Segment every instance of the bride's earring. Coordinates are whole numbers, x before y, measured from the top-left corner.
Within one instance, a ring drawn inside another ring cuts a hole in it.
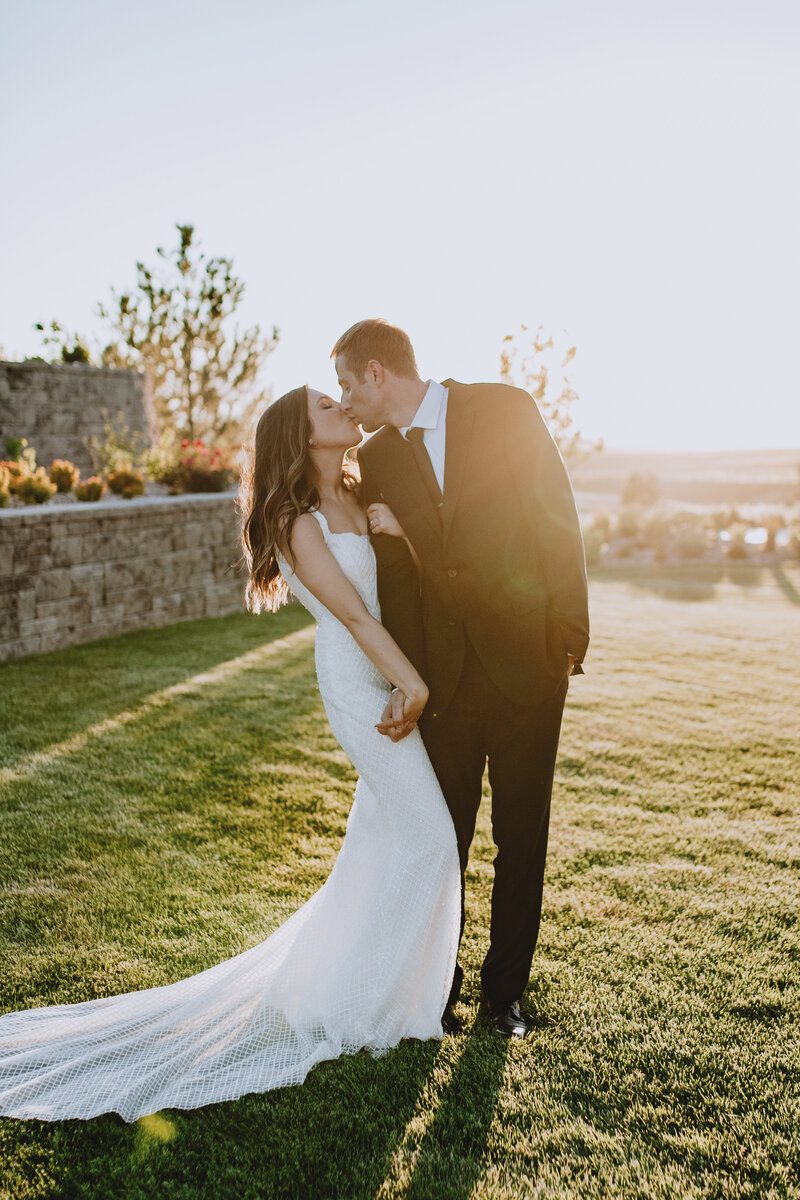
[[[313,445],[313,441],[310,437],[308,440],[309,447]]]

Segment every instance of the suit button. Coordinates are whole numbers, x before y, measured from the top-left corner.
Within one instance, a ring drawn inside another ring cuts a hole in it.
[[[451,616],[448,620],[448,625],[453,626],[457,625],[456,624],[456,618],[452,617]]]
[[[447,574],[450,579],[457,577],[457,570],[451,567],[447,570]]]

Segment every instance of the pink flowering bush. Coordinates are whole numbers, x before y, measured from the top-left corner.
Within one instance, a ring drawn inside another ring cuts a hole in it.
[[[223,492],[232,480],[233,474],[229,463],[222,449],[209,447],[200,439],[182,439],[176,460],[161,469],[158,476],[160,482],[167,484],[172,493],[213,492]]]

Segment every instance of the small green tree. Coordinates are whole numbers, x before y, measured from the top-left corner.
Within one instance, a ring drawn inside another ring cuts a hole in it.
[[[573,429],[572,405],[579,395],[562,373],[558,390],[552,385],[553,367],[550,359],[559,354],[552,336],[545,336],[542,324],[532,336],[529,327],[522,324],[519,333],[505,335],[501,358],[500,374],[503,382],[522,388],[530,393],[536,401],[544,419],[565,460],[577,461],[591,453],[602,449],[602,441],[587,442],[579,431]],[[560,353],[560,372],[564,370],[576,355],[577,347],[573,345]]]
[[[232,444],[238,439],[240,430],[267,397],[257,378],[264,361],[278,343],[278,328],[265,338],[257,325],[241,331],[235,319],[245,291],[245,283],[234,274],[231,258],[209,258],[196,247],[193,225],[177,225],[178,243],[172,251],[157,248],[159,262],[155,270],[137,262],[137,287],[123,294],[112,293],[112,305],[99,307],[100,314],[111,326],[112,338],[102,352],[103,365],[118,367],[144,367],[150,375],[155,411],[161,426],[172,427],[179,436]]]
[[[153,269],[138,261],[136,288],[120,295],[113,291],[110,305],[98,304],[98,313],[110,328],[105,346],[68,331],[56,321],[36,324],[45,346],[59,349],[61,361],[90,363],[119,368],[145,369],[150,377],[154,406],[162,435],[194,440],[200,438],[232,446],[267,396],[258,379],[264,361],[278,343],[277,327],[265,338],[257,325],[242,331],[235,319],[246,287],[234,273],[231,258],[209,258],[195,245],[193,225],[177,225],[179,243],[171,252],[157,247],[159,262]]]

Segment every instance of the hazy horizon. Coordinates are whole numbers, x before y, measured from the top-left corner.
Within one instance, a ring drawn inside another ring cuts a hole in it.
[[[601,448],[596,451],[590,449],[586,451],[593,460],[598,453],[607,456],[622,455],[632,457],[639,455],[655,457],[659,455],[708,457],[713,456],[776,455],[787,456],[793,464],[797,454],[797,462],[800,466],[800,436],[797,444],[788,446],[768,445],[716,447],[712,445],[704,447],[656,446],[628,446],[609,444],[605,438]],[[19,365],[42,358],[46,365],[71,366],[56,359],[51,361],[39,351],[35,351],[27,358],[0,358],[1,361]],[[332,388],[332,394],[338,398],[339,394],[338,388]],[[276,398],[279,393],[273,389],[273,393]]]

